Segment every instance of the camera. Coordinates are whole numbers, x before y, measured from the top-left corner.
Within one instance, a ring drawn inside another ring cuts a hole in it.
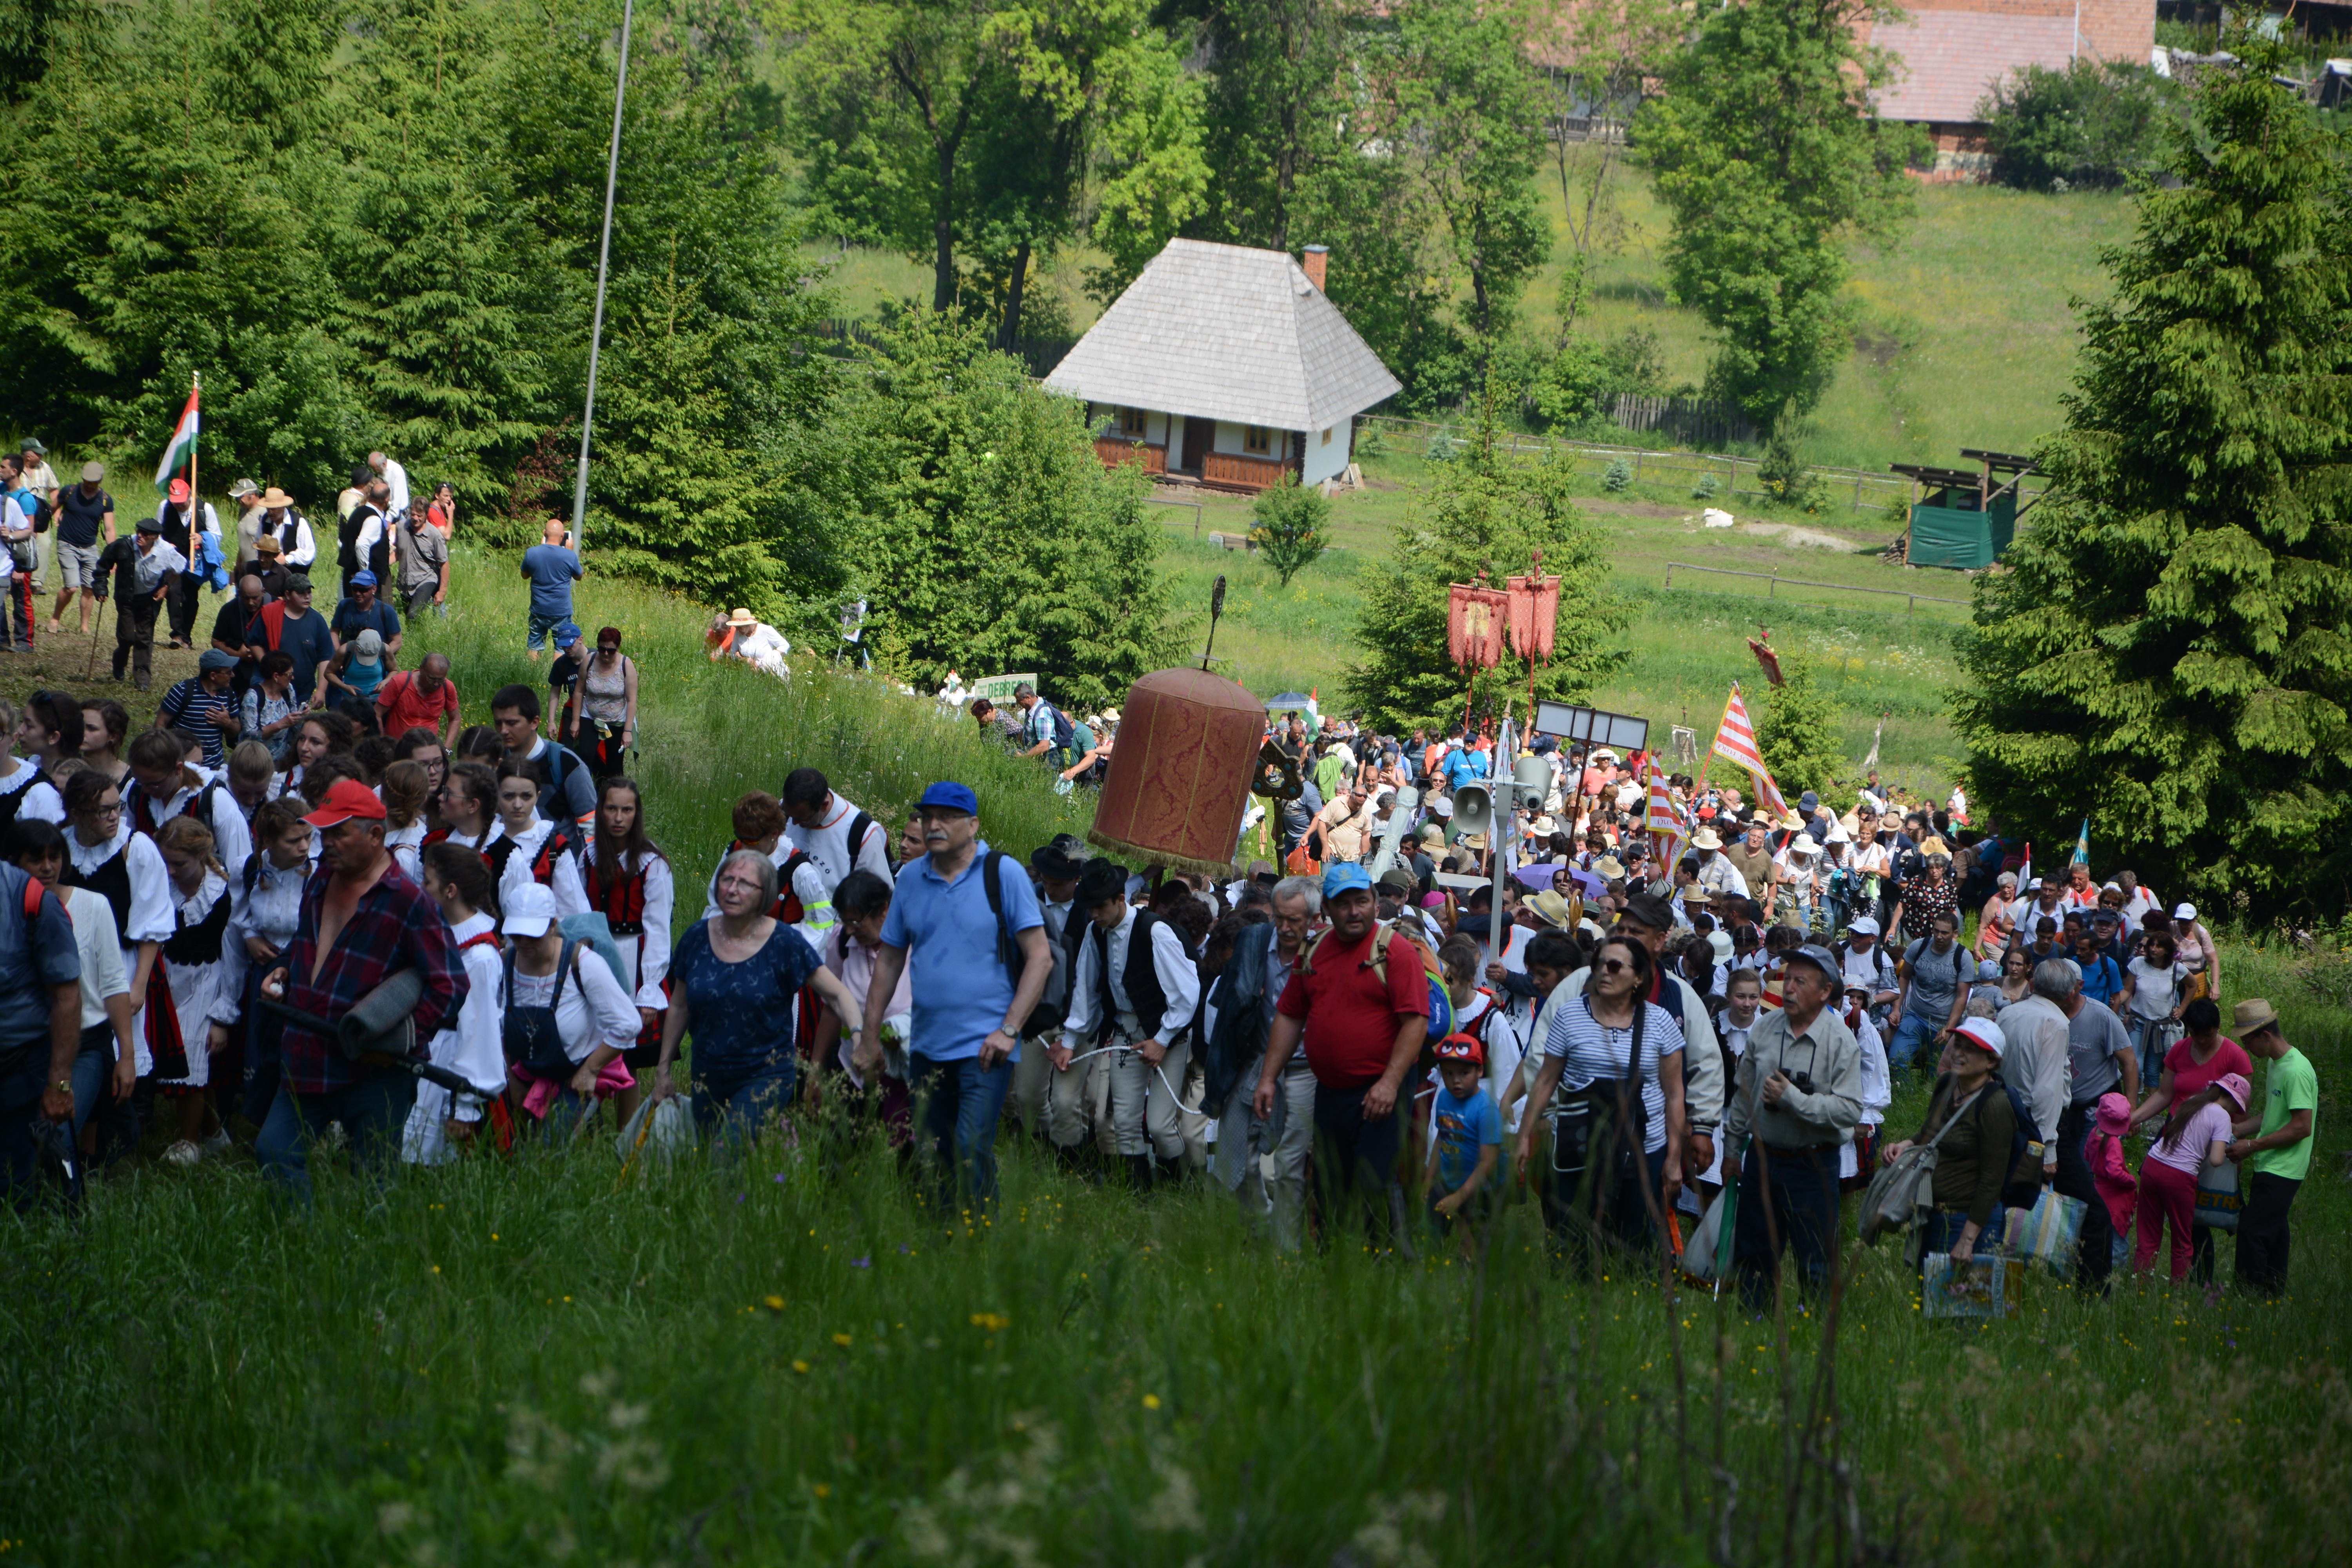
[[[1789,1082],[1799,1091],[1808,1094],[1815,1092],[1814,1083],[1809,1071],[1799,1071],[1788,1075]]]

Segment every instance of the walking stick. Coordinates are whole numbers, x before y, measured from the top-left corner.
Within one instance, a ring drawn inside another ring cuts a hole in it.
[[[108,599],[100,597],[98,614],[94,616],[89,656],[85,671],[85,683],[94,677],[95,661]]]

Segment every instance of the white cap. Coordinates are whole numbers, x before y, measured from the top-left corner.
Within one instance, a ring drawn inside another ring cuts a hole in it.
[[[1998,1061],[2005,1052],[2005,1036],[2000,1026],[1991,1019],[1969,1016],[1963,1018],[1953,1029],[1954,1035],[1990,1052]]]
[[[2194,921],[2198,917],[2198,912],[2193,904],[2183,902],[2174,910],[2172,917],[2176,920]]]
[[[1874,918],[1864,916],[1851,921],[1848,930],[1850,934],[1874,937],[1880,934],[1880,927]]]
[[[505,901],[505,917],[500,931],[509,937],[537,938],[544,935],[556,921],[557,910],[552,890],[534,881],[519,887]]]

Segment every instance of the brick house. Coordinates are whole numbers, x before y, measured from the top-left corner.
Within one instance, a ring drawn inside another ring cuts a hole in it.
[[[1934,141],[1932,180],[1981,179],[1989,165],[1983,123],[1976,119],[1977,102],[2014,69],[2030,64],[2062,70],[2076,57],[2147,64],[2153,48],[2156,0],[1906,0],[1906,21],[1874,26],[1870,41],[1898,55],[1902,68],[1898,82],[1879,94],[1876,107],[1882,119],[1920,122]]]
[[[1307,486],[1344,474],[1350,463],[1353,416],[1393,395],[1402,386],[1321,290],[1328,252],[1309,246],[1302,263],[1286,253],[1180,238],[1171,241],[1043,382],[1047,390],[1085,400],[1105,465],[1139,461],[1149,474],[1187,477],[1215,488],[1255,491],[1277,483],[1286,470]]]

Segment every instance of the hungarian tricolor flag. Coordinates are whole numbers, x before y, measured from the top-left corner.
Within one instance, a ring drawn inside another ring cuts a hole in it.
[[[159,495],[167,494],[170,481],[178,471],[193,462],[200,427],[199,390],[193,388],[155,473],[154,487]]]

